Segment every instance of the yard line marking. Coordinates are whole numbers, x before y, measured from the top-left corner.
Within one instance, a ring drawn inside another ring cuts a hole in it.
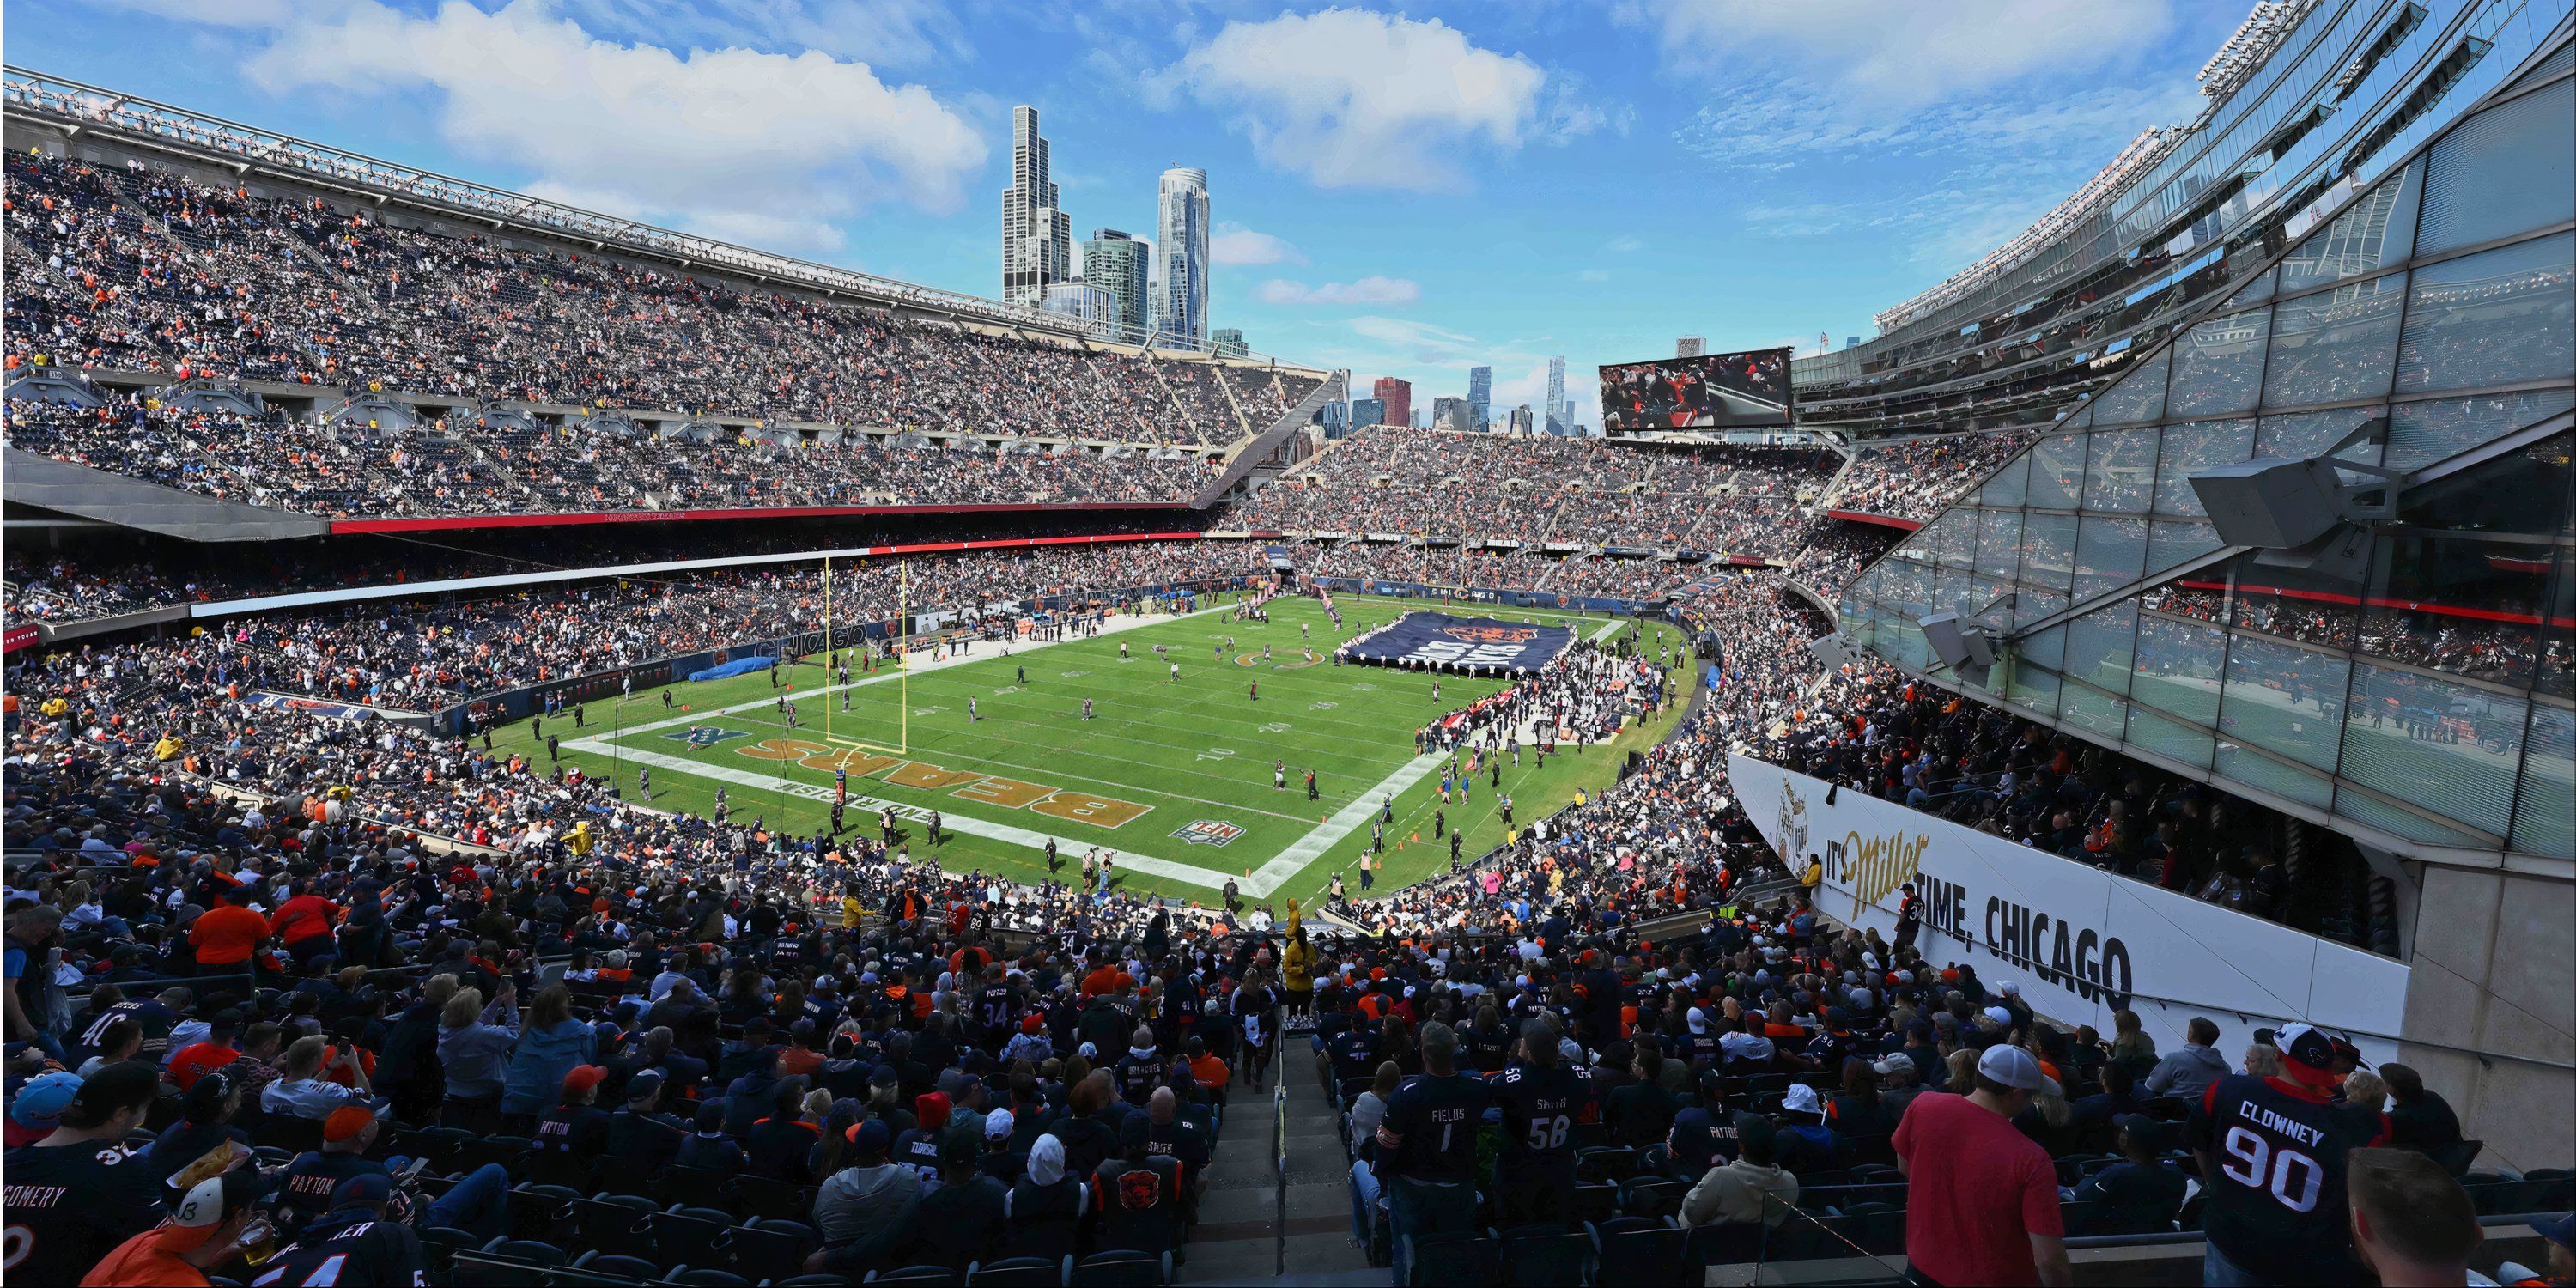
[[[1443,759],[1436,754],[1413,757],[1306,835],[1286,847],[1239,885],[1242,891],[1254,898],[1266,897],[1378,813],[1383,799],[1399,796],[1430,774]]]

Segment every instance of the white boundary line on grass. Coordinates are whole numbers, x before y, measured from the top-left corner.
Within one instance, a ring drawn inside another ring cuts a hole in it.
[[[1405,792],[1433,772],[1443,760],[1438,754],[1412,757],[1300,839],[1285,847],[1237,885],[1244,896],[1264,899],[1379,813],[1383,799]],[[830,803],[834,791],[824,786],[622,745],[615,746],[595,735],[562,743],[566,749],[619,758],[669,770]],[[1101,844],[943,812],[943,829],[1042,851],[1051,839],[1066,862],[1075,862],[1078,852]],[[1120,867],[1221,891],[1227,873],[1122,850],[1111,844]],[[617,737],[703,723],[718,716],[775,706],[773,697],[613,730]],[[1157,625],[1226,610],[1225,605],[1186,614],[1110,619],[1101,633]],[[897,815],[918,820],[930,811],[923,807],[852,793],[848,804],[868,810],[894,809]],[[896,679],[905,672],[885,671],[840,685],[825,685],[805,692],[818,696]],[[964,656],[914,665],[913,670],[926,671],[981,660],[971,647]],[[1597,640],[1624,624],[1615,619],[1592,639]]]

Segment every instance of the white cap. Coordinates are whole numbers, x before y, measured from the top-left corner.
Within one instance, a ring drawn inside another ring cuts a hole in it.
[[[1705,1012],[1702,1008],[1694,1007],[1688,1010],[1686,1018],[1689,1029],[1694,1033],[1705,1033],[1707,1029],[1707,1017]]]
[[[2062,1094],[2060,1085],[2046,1074],[2038,1060],[2021,1047],[1999,1045],[1987,1048],[1977,1063],[1978,1074],[2008,1087],[2050,1094]]]
[[[2006,980],[2000,982],[1997,986],[1998,991],[2004,995],[2017,997],[2021,991],[2017,982],[2012,980]]]
[[[2000,1005],[1987,1007],[1983,1014],[2001,1024],[2008,1025],[2012,1024],[2012,1016],[2010,1011]]]
[[[1795,1083],[1788,1088],[1782,1106],[1785,1111],[1820,1115],[1823,1111],[1816,1088],[1806,1083]]]

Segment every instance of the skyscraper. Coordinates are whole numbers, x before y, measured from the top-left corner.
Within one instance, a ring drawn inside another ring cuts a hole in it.
[[[1448,396],[1434,398],[1432,413],[1432,424],[1434,428],[1459,432],[1471,432],[1475,429],[1473,406],[1467,399]]]
[[[1096,335],[1114,333],[1116,322],[1116,302],[1110,292],[1077,278],[1048,284],[1040,307],[1046,311],[1076,319],[1085,331]]]
[[[1690,358],[1702,356],[1705,351],[1705,337],[1688,336],[1677,339],[1675,358]]]
[[[1572,418],[1566,396],[1566,359],[1560,356],[1547,359],[1544,413],[1547,422],[1570,425]]]
[[[1212,350],[1217,357],[1243,357],[1249,350],[1243,333],[1239,328],[1221,328],[1214,331],[1211,338]]]
[[[1208,342],[1207,296],[1209,261],[1209,202],[1205,170],[1176,166],[1163,172],[1159,185],[1158,234],[1155,251],[1153,328],[1162,342],[1185,348],[1204,349]]]
[[[1386,408],[1382,399],[1375,398],[1351,399],[1348,426],[1354,430],[1364,427],[1389,423],[1385,415]]]
[[[1473,410],[1473,429],[1479,432],[1488,431],[1491,426],[1492,398],[1491,394],[1492,370],[1489,365],[1472,367],[1469,374],[1467,400]]]
[[[1047,285],[1071,277],[1071,244],[1069,218],[1059,207],[1058,187],[1050,178],[1048,141],[1039,134],[1039,114],[1036,108],[1024,105],[1013,108],[1013,183],[1002,196],[1002,297],[1005,302],[1035,307],[1043,304]]]
[[[1131,342],[1141,342],[1147,332],[1149,307],[1150,244],[1131,237],[1121,230],[1096,229],[1091,239],[1083,243],[1082,280],[1108,292],[1115,303],[1114,315],[1119,338]]]
[[[1373,396],[1384,403],[1383,424],[1402,427],[1412,425],[1410,383],[1398,378],[1382,376],[1373,381]]]

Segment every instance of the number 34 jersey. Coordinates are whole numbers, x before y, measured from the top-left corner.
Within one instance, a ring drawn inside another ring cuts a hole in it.
[[[1594,1111],[1594,1090],[1588,1069],[1563,1067],[1543,1068],[1515,1059],[1490,1082],[1495,1103],[1501,1107],[1505,1155],[1517,1162],[1569,1160],[1574,1152],[1572,1127],[1590,1119]]]
[[[2185,1133],[2192,1148],[2210,1160],[2204,1225],[2207,1238],[2228,1260],[2257,1279],[2268,1282],[2330,1284],[2367,1282],[2350,1240],[2346,1194],[2347,1156],[2352,1149],[2383,1144],[2388,1133],[2385,1115],[2366,1115],[2287,1082],[2235,1073],[2211,1085],[2192,1112]]]

